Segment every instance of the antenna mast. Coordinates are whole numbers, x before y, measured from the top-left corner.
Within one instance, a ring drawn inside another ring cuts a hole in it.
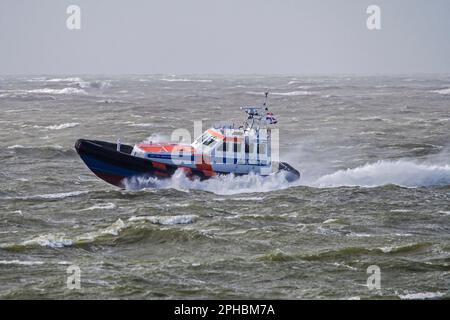
[[[269,91],[267,89],[265,92],[265,100],[263,104],[264,107],[266,111],[268,110],[267,103]]]

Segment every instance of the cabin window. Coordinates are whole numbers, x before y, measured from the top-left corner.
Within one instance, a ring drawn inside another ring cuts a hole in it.
[[[205,146],[209,146],[211,144],[215,141],[214,137],[210,137],[206,139],[203,143]]]
[[[248,140],[246,138],[245,145],[245,153],[247,153],[248,154],[250,150],[250,148]]]
[[[224,154],[227,152],[227,143],[225,140],[222,145],[222,150]]]
[[[258,144],[258,153],[261,154],[266,154],[266,144],[264,143],[260,143],[262,144]]]
[[[236,142],[234,142],[233,147],[233,152],[236,153],[238,152],[238,143]]]
[[[195,142],[200,143],[202,143],[205,139],[206,137],[207,139],[208,135],[209,134],[205,133],[204,134],[195,140]]]

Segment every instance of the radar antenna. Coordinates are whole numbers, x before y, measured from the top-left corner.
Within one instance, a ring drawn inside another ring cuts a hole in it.
[[[267,89],[264,93],[265,95],[265,99],[262,107],[246,106],[240,109],[247,113],[247,118],[243,125],[244,129],[252,129],[256,125],[258,130],[261,124],[272,124],[276,123],[275,117],[273,119],[273,114],[268,111],[268,103],[267,105],[269,92]]]

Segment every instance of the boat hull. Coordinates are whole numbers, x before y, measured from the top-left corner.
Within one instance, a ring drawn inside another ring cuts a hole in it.
[[[122,144],[119,152],[116,145],[118,144],[95,140],[78,139],[75,145],[75,149],[88,168],[99,178],[113,185],[124,188],[125,180],[135,177],[146,177],[169,178],[173,175],[180,166],[165,164],[156,161],[130,155],[134,147]],[[294,181],[300,178],[300,173],[289,165],[285,163],[280,163],[280,170],[286,171],[286,179],[289,181]],[[189,176],[201,178],[201,180],[210,178],[212,173],[199,169],[190,168],[186,171]],[[216,174],[228,174],[230,173],[218,172]]]

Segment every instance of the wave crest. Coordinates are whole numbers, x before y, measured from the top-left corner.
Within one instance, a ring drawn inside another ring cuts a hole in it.
[[[165,179],[138,177],[125,180],[125,187],[129,190],[136,190],[148,188],[169,189],[175,189],[180,191],[187,192],[192,189],[197,190],[206,191],[221,195],[229,195],[243,193],[266,192],[283,189],[293,186],[287,181],[284,173],[280,173],[265,177],[255,174],[251,174],[242,176],[226,175],[221,175],[202,181],[198,179],[189,179],[182,170],[177,170],[173,176],[169,179]]]
[[[381,160],[375,163],[368,164],[352,169],[340,170],[334,173],[323,176],[316,180],[311,186],[320,187],[333,187],[350,186],[373,187],[391,184],[405,187],[438,186],[450,185],[450,165],[433,165],[421,164],[411,161],[402,160],[392,161]]]

